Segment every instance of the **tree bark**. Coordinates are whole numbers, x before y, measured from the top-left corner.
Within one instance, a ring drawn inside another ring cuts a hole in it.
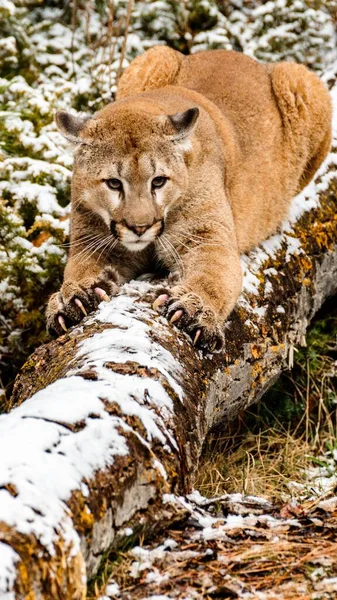
[[[0,417],[0,597],[6,599],[67,599],[86,598],[86,580],[95,574],[109,549],[144,532],[148,535],[181,517],[185,509],[171,499],[190,492],[203,441],[212,427],[229,421],[240,411],[257,401],[283,370],[291,366],[295,347],[305,343],[306,327],[326,298],[337,291],[336,153],[334,149],[314,182],[293,202],[291,211],[296,220],[244,259],[244,289],[237,306],[226,325],[226,345],[223,353],[204,356],[194,348],[186,335],[170,325],[150,307],[157,287],[145,282],[135,282],[124,286],[121,295],[102,305],[97,313],[59,339],[38,349],[27,362],[15,384],[11,413]]]

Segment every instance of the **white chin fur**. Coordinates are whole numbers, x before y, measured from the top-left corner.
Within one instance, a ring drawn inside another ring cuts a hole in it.
[[[128,250],[133,252],[137,252],[142,250],[152,242],[148,241],[144,241],[138,240],[140,241],[132,242],[125,242],[123,241],[122,243]]]

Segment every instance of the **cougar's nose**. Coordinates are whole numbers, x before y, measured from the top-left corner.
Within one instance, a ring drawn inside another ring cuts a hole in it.
[[[125,225],[128,226],[126,227],[135,233],[139,236],[140,236],[146,232],[149,228],[151,228],[154,223],[153,222],[149,224],[132,224],[125,221]]]
[[[130,229],[135,233],[140,236],[145,233],[147,229],[149,229],[152,225],[152,224],[150,225],[134,225],[132,226],[128,225],[129,229]]]

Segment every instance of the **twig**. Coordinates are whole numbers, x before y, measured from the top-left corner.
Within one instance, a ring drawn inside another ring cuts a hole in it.
[[[76,81],[76,71],[75,67],[74,50],[75,35],[77,22],[78,2],[78,0],[73,0],[72,19],[71,26],[72,30],[71,45],[72,67],[72,75],[74,75]]]
[[[126,19],[124,36],[119,65],[118,71],[116,77],[116,84],[117,86],[119,80],[122,73],[122,67],[125,55],[127,40],[131,17],[132,8],[133,4],[133,0],[128,0],[127,11]]]

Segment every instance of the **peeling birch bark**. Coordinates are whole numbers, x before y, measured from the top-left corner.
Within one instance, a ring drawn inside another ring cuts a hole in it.
[[[151,303],[156,291],[155,285],[137,281],[123,287],[121,294],[109,303],[102,303],[98,312],[58,340],[38,349],[26,363],[16,383],[12,399],[12,412],[0,417],[0,600],[85,599],[87,579],[94,575],[109,550],[127,537],[135,538],[142,532],[151,533],[180,518],[186,509],[170,499],[190,491],[203,441],[212,427],[232,419],[236,414],[258,400],[284,369],[291,365],[296,346],[305,343],[306,327],[326,298],[337,292],[337,275],[336,145],[314,181],[291,205],[291,222],[285,224],[282,231],[265,242],[244,259],[244,289],[237,306],[226,326],[226,344],[224,353],[204,356],[193,347],[185,335],[152,310]]]

